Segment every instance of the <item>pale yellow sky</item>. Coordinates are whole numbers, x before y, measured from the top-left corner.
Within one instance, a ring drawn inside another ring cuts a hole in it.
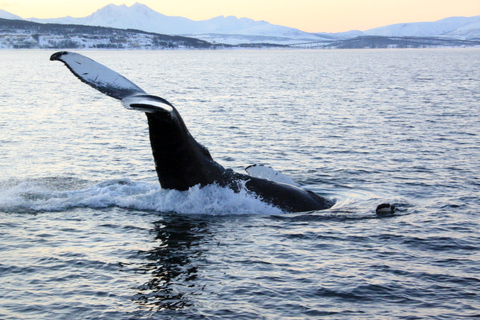
[[[480,0],[140,0],[134,1],[118,0],[0,0],[0,8],[23,18],[51,18],[68,16],[83,17],[88,15],[110,3],[131,5],[138,1],[163,14],[171,16],[180,16],[195,20],[203,20],[222,15],[229,15],[267,21],[271,23],[296,28],[309,32],[340,32],[352,30],[364,30],[395,23],[427,21],[433,21],[452,16],[473,16],[480,15]]]

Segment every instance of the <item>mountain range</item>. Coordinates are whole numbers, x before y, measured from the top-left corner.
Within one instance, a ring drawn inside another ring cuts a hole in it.
[[[239,18],[232,16],[220,16],[208,20],[196,21],[181,17],[167,16],[155,11],[140,3],[136,3],[131,6],[110,4],[83,18],[66,17],[51,19],[39,19],[33,18],[23,19],[4,10],[0,10],[0,18],[15,20],[25,20],[42,23],[70,24],[109,27],[123,29],[134,29],[162,34],[187,36],[193,37],[215,43],[237,44],[242,43],[262,43],[289,44],[315,42],[325,42],[350,39],[367,36],[402,37],[439,37],[463,40],[480,40],[480,16],[466,17],[452,17],[433,22],[424,22],[395,24],[363,31],[354,30],[341,33],[309,33],[293,28],[271,24],[265,21],[257,21],[246,18]]]

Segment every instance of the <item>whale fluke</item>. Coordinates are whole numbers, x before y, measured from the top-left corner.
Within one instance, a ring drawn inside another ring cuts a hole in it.
[[[116,72],[91,59],[79,54],[70,52],[57,52],[50,57],[51,61],[62,61],[72,73],[83,82],[103,93],[107,95],[120,100],[132,95],[141,94],[146,94],[146,92],[132,82]]]

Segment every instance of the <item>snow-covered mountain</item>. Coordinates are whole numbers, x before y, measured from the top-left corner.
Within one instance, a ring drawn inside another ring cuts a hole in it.
[[[31,18],[26,20],[35,22],[46,23],[77,24],[85,25],[109,27],[125,29],[135,29],[165,34],[181,34],[188,33],[193,27],[195,21],[186,18],[178,17],[170,17],[159,13],[140,3],[136,3],[130,7],[123,5],[118,5],[110,4],[98,10],[89,16],[81,18],[75,18],[69,17],[50,19],[41,19]]]
[[[453,17],[447,18],[433,22],[428,22],[406,23],[389,25],[364,31],[364,34],[369,35],[404,37],[407,36],[453,36],[468,39],[477,37],[480,32],[480,16],[475,16],[473,17]]]
[[[35,22],[46,23],[77,24],[128,29],[135,29],[164,34],[175,35],[193,36],[197,38],[226,43],[235,44],[246,42],[256,43],[260,42],[281,43],[293,43],[326,40],[323,36],[305,32],[292,28],[271,24],[265,21],[256,21],[246,18],[237,18],[233,16],[220,16],[208,20],[196,21],[181,17],[166,16],[151,9],[145,5],[138,3],[131,6],[110,4],[83,18],[74,18],[70,17],[51,19],[39,19],[31,18],[26,20]]]
[[[22,18],[20,17],[10,13],[2,9],[0,9],[0,18],[4,19],[17,20],[21,20]]]
[[[288,44],[312,42],[325,42],[350,39],[361,36],[412,37],[449,37],[459,39],[480,39],[480,16],[468,17],[452,17],[433,22],[424,22],[397,24],[376,28],[365,31],[353,31],[338,33],[308,33],[297,29],[271,24],[265,21],[257,21],[246,18],[239,18],[232,16],[220,16],[208,20],[196,21],[181,17],[167,16],[155,11],[140,3],[136,3],[131,6],[110,4],[98,10],[87,17],[79,18],[68,17],[52,19],[39,19],[31,18],[26,20],[42,23],[74,24],[109,27],[125,29],[135,29],[163,34],[189,36],[212,42],[232,44],[247,43],[265,43]],[[9,19],[22,19],[3,10],[0,10],[0,18]]]
[[[448,33],[447,36],[456,37],[466,39],[480,39],[480,22],[476,22],[478,23],[473,23],[465,26],[461,28],[455,30]]]

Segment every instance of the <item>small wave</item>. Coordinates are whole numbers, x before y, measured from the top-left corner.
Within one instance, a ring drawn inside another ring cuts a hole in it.
[[[352,189],[344,187],[335,187],[328,191],[324,190],[319,192],[323,197],[335,198],[335,203],[331,208],[315,214],[315,219],[350,220],[380,218],[376,213],[377,206],[383,203],[390,203],[396,207],[396,211],[394,216],[405,215],[410,213],[412,205],[406,200],[402,198],[392,194],[386,190]],[[308,220],[312,218],[304,215],[297,215],[294,219],[302,219],[302,217]]]
[[[244,190],[238,193],[228,188],[223,188],[216,185],[211,185],[203,187],[195,186],[186,191],[167,190],[161,189],[158,185],[144,182],[133,182],[128,179],[122,179],[108,180],[93,184],[82,180],[73,180],[69,178],[45,178],[35,180],[0,182],[0,211],[6,212],[29,213],[66,211],[75,208],[84,207],[96,209],[115,207],[137,210],[163,212],[173,212],[191,214],[229,215],[236,214],[282,214],[281,210],[265,203],[253,195]]]

